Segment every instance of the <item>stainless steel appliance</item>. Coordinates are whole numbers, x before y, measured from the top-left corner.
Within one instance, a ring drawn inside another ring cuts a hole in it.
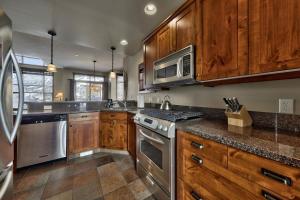
[[[20,130],[18,134],[17,147],[17,168],[19,168],[36,164],[66,157],[66,134],[67,116],[62,114],[57,114],[53,115],[48,115],[26,116],[23,117]]]
[[[156,85],[167,85],[178,84],[176,85],[183,84],[194,83],[196,82],[194,78],[194,49],[193,45],[191,45],[187,47],[161,59],[155,62],[154,61],[153,76],[153,84]]]
[[[0,58],[0,69],[1,73],[0,78],[0,143],[0,199],[5,200],[12,199],[13,169],[13,160],[14,156],[13,151],[13,143],[15,139],[21,119],[23,110],[23,104],[24,100],[23,91],[23,85],[21,71],[18,65],[17,60],[12,49],[12,22],[0,7],[0,51],[1,49]],[[18,109],[14,125],[13,122],[13,114],[12,101],[13,103],[12,81],[13,71],[15,72],[17,77],[19,94],[18,99]]]
[[[175,158],[175,121],[202,116],[202,113],[196,112],[168,111],[157,109],[145,109],[136,114],[135,119],[137,134],[137,172],[152,194],[159,200],[175,200],[175,165],[176,167]]]

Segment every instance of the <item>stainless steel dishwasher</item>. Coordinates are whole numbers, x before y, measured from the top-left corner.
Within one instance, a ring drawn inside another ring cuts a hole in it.
[[[46,114],[48,115],[24,116],[22,119],[20,130],[17,137],[17,168],[24,167],[40,163],[57,159],[66,157],[66,134],[67,116],[63,114]]]

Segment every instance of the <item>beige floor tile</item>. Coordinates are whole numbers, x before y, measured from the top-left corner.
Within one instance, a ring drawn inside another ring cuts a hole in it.
[[[40,200],[42,196],[44,188],[44,186],[31,190],[28,190],[23,192],[15,193],[14,196],[14,200]]]
[[[104,196],[104,200],[135,200],[134,196],[130,190],[125,186],[123,187],[122,187]]]
[[[107,176],[111,176],[109,175],[120,173],[120,170],[118,166],[115,162],[111,162],[113,163],[106,164],[101,166],[97,168],[100,178]]]
[[[46,199],[47,200],[72,200],[72,190],[67,190],[69,191],[66,191],[62,193],[60,193],[56,195]]]
[[[117,174],[110,174],[110,176],[108,176],[100,177],[100,181],[102,189],[102,191],[104,195],[116,190],[123,186],[127,185],[127,184],[124,178],[120,173],[115,173]]]
[[[146,187],[143,182],[139,179],[136,180],[132,182],[133,183],[128,184],[128,187],[134,195],[137,200],[141,200],[145,199],[151,195],[151,194]]]
[[[130,168],[122,172],[122,174],[125,179],[127,183],[130,183],[138,178],[138,176],[135,169],[134,168]]]

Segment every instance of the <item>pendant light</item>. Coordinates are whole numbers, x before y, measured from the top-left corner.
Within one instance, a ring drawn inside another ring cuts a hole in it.
[[[96,85],[92,83],[90,87],[92,92],[99,92],[99,87],[96,86]],[[93,63],[94,63],[94,67],[93,74],[94,78],[93,82],[97,81],[96,80],[96,73],[95,68],[96,60],[94,60]]]
[[[49,65],[48,63],[47,70],[49,72],[57,72],[56,66],[53,64],[53,37],[56,36],[56,32],[52,30],[49,30],[48,33],[51,37],[51,61]]]
[[[112,69],[109,76],[111,80],[112,79],[115,79],[116,77],[116,73],[115,73],[113,68],[114,66],[114,52],[116,49],[116,48],[112,46],[111,48],[112,52]]]

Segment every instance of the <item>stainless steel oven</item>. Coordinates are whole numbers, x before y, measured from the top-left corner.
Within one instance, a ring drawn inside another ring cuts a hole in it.
[[[153,84],[157,84],[155,85],[162,84],[166,85],[169,84],[173,84],[177,82],[180,83],[186,83],[195,82],[194,75],[194,47],[191,45],[187,47],[159,60],[155,62],[154,61],[153,76]]]
[[[143,127],[137,124],[137,162],[137,166],[138,174],[150,185],[149,189],[158,199],[173,199],[173,197],[171,198],[171,191],[174,191],[174,179],[175,175],[174,164],[175,153],[174,149],[175,138],[169,138],[162,135],[149,129]]]

